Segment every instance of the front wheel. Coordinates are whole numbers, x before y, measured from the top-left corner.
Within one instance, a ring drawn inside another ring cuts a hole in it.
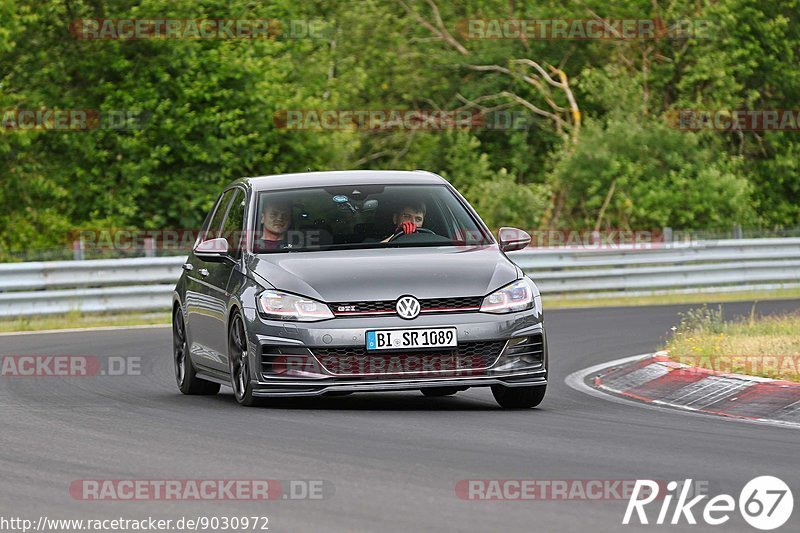
[[[177,385],[182,393],[188,395],[213,395],[218,393],[220,388],[219,384],[203,380],[197,377],[189,352],[185,324],[182,313],[180,309],[176,309],[173,315],[173,361]]]
[[[245,406],[253,406],[259,404],[259,399],[253,396],[252,384],[251,383],[247,341],[243,319],[237,311],[233,316],[229,332],[229,347],[228,354],[231,383],[235,397],[238,403]]]
[[[508,387],[500,385],[493,385],[491,389],[495,399],[501,407],[516,409],[530,408],[538,406],[544,398],[546,391],[546,385],[525,387]]]

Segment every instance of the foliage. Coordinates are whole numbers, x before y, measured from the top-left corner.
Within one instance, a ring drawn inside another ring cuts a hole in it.
[[[800,381],[800,369],[797,364],[800,359],[800,339],[796,333],[800,324],[800,312],[769,316],[757,316],[753,307],[750,316],[730,321],[724,320],[721,308],[714,310],[704,306],[683,314],[680,325],[675,328],[665,347],[672,359],[690,366],[730,373],[739,373],[786,380]]]
[[[611,113],[602,119],[589,121],[583,131],[581,143],[573,149],[558,154],[551,177],[554,189],[560,192],[560,218],[554,222],[613,229],[658,229],[670,225],[683,228],[725,228],[736,222],[745,222],[751,218],[750,185],[742,174],[740,158],[719,153],[704,146],[696,133],[678,131],[656,119]]]
[[[536,1],[464,0],[452,3],[405,0],[326,1],[178,0],[0,0],[0,109],[95,109],[103,113],[124,109],[146,118],[140,128],[81,132],[7,131],[0,134],[0,257],[24,250],[61,246],[71,229],[100,227],[197,228],[222,186],[237,177],[295,171],[358,168],[425,168],[446,176],[462,191],[491,226],[556,227],[560,228],[721,229],[735,224],[776,227],[800,225],[799,137],[796,132],[689,132],[676,129],[670,120],[679,109],[794,109],[800,96],[800,72],[796,67],[800,41],[799,0],[768,4],[757,0],[677,0],[666,7],[646,0]],[[282,21],[322,19],[330,31],[311,39],[284,35],[262,40],[79,40],[69,33],[69,22],[81,18],[275,18]],[[548,18],[589,19],[593,17],[708,20],[712,34],[693,38],[577,41],[466,38],[458,22],[471,18]],[[484,109],[496,107],[527,116],[525,129],[319,131],[282,129],[273,117],[289,109]],[[558,81],[561,72],[570,91],[549,83],[524,61],[537,62]],[[437,14],[451,42],[437,35]],[[570,112],[570,92],[580,113]],[[533,108],[553,111],[554,116],[531,112]]]

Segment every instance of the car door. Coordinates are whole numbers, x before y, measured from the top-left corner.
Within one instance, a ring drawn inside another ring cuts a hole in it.
[[[237,188],[224,219],[219,237],[225,238],[228,242],[228,259],[222,263],[214,263],[215,269],[206,280],[212,290],[212,297],[220,306],[222,313],[216,317],[212,327],[214,329],[213,338],[209,340],[209,345],[214,352],[220,355],[223,363],[224,370],[228,371],[228,312],[231,296],[231,287],[237,287],[242,284],[236,280],[242,276],[242,268],[241,263],[244,216],[246,205],[246,195],[242,189]]]
[[[227,337],[225,327],[227,304],[227,282],[231,272],[231,261],[217,262],[205,261],[192,252],[187,263],[187,288],[186,292],[187,320],[190,348],[195,363],[199,366],[227,372],[226,341]],[[197,244],[221,236],[223,222],[234,197],[241,189],[233,188],[224,192],[218,200],[207,225],[202,231]]]

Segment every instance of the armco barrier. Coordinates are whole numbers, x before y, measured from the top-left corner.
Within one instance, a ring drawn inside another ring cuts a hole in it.
[[[637,294],[702,291],[792,287],[800,285],[800,238],[746,239],[676,243],[651,249],[615,248],[564,248],[528,249],[508,254],[536,281],[543,294],[563,294],[597,297],[621,295],[633,292]],[[145,258],[0,264],[0,317],[37,315],[63,313],[75,310],[86,312],[121,311],[156,311],[169,309],[171,290],[180,274],[185,257],[149,257]]]

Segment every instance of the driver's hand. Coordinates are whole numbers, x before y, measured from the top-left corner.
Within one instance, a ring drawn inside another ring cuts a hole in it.
[[[405,221],[398,225],[397,230],[401,231],[405,234],[409,234],[413,233],[417,230],[417,226],[413,222]]]

